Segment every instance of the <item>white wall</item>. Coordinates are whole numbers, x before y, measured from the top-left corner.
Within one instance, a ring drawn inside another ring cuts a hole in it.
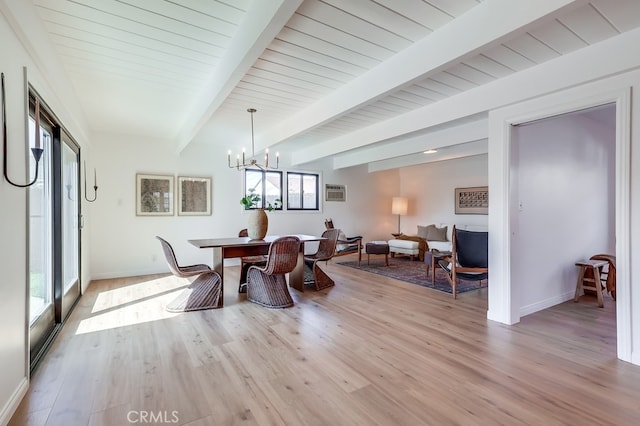
[[[25,128],[26,110],[24,92],[23,67],[27,67],[29,81],[59,118],[70,133],[83,147],[82,155],[86,158],[91,158],[87,145],[87,127],[68,81],[57,77],[61,75],[59,65],[54,61],[46,61],[46,70],[39,67],[42,62],[34,58],[33,49],[39,48],[52,51],[40,25],[27,24],[23,25],[38,42],[27,49],[11,27],[10,23],[17,25],[15,19],[38,23],[32,2],[14,2],[0,1],[0,45],[1,71],[5,74],[7,127],[9,147],[8,160],[9,176],[15,183],[27,183],[26,162],[27,157]],[[0,234],[2,238],[0,245],[0,270],[2,274],[0,287],[0,425],[7,422],[27,389],[29,376],[28,365],[27,274],[27,190],[12,187],[2,176],[0,180]],[[91,272],[87,261],[89,246],[86,233],[82,241],[82,283],[85,288]],[[85,215],[86,223],[91,219]],[[83,203],[84,210],[87,203]]]
[[[519,293],[521,316],[526,315],[573,298],[578,271],[574,263],[598,253],[615,253],[615,104],[595,112],[568,114],[514,127],[512,135],[512,212],[511,281]]]
[[[463,187],[486,186],[488,181],[487,154],[424,164],[400,169],[400,195],[408,197],[409,201],[409,208],[408,215],[401,218],[401,231],[412,236],[416,234],[418,225],[424,225],[445,223],[450,224],[487,226],[487,215],[455,215],[455,188]],[[393,229],[397,231],[397,216],[393,215],[394,223]],[[387,209],[391,212],[391,199],[389,199]]]
[[[181,263],[212,263],[212,251],[198,249],[188,243],[187,239],[234,237],[240,229],[246,228],[247,216],[239,202],[243,192],[243,173],[227,167],[225,149],[212,146],[203,140],[193,142],[180,154],[167,141],[149,140],[129,135],[97,134],[96,139],[96,161],[99,172],[100,200],[91,205],[91,266],[93,279],[147,274],[168,271],[159,243],[154,237],[158,234],[171,242]],[[306,170],[320,172],[324,183],[347,185],[347,202],[323,202],[322,212],[269,212],[269,234],[301,233],[320,234],[324,229],[324,218],[334,218],[335,226],[343,229],[347,235],[363,235],[366,239],[389,234],[391,229],[385,227],[390,216],[382,204],[398,189],[397,171],[387,171],[369,175],[365,166],[332,171],[326,164],[319,163],[309,166]],[[212,216],[180,216],[156,217],[136,216],[135,211],[135,173],[212,177]],[[288,169],[282,154],[281,171]]]

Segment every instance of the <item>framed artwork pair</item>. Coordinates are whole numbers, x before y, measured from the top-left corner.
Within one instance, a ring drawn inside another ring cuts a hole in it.
[[[177,199],[174,195],[174,176],[168,175],[140,174],[136,175],[136,216],[174,216],[174,204],[177,208],[177,214],[183,216],[190,216],[211,215],[211,189],[212,179],[208,177],[177,176]]]

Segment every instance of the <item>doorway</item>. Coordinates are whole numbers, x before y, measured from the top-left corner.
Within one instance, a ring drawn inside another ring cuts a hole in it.
[[[511,284],[517,288],[520,317],[524,316],[574,298],[577,273],[575,261],[588,259],[593,255],[602,253],[615,255],[616,245],[615,237],[616,221],[615,201],[616,133],[615,124],[616,110],[615,103],[603,105],[512,126],[510,171],[511,191],[510,221],[511,225]]]

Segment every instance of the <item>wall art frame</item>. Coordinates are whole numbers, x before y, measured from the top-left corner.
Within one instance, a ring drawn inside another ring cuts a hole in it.
[[[211,215],[212,195],[212,177],[177,176],[177,214],[181,216],[206,216]]]
[[[136,173],[136,216],[174,216],[174,175],[161,175]]]
[[[455,214],[477,214],[488,215],[488,205],[489,201],[488,192],[488,186],[482,186],[480,187],[473,187],[455,188]]]

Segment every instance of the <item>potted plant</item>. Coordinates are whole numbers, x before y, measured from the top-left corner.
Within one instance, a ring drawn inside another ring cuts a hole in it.
[[[249,238],[254,239],[262,239],[266,236],[268,225],[268,218],[264,210],[272,211],[282,205],[282,201],[279,199],[274,200],[275,203],[267,202],[265,207],[257,208],[261,200],[261,196],[255,192],[255,189],[249,189],[249,193],[244,197],[240,199],[240,204],[243,205],[245,210],[251,210],[247,226],[247,230]]]

